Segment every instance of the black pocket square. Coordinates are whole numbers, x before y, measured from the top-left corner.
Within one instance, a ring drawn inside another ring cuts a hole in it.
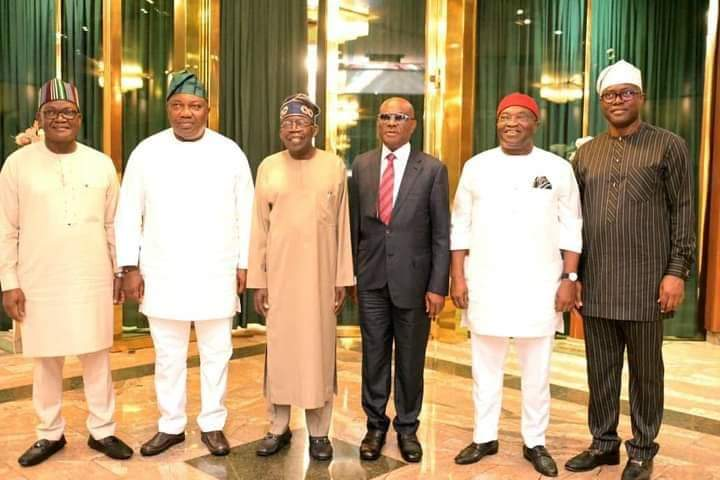
[[[533,188],[544,189],[552,190],[552,185],[550,181],[544,176],[539,176],[534,179],[533,186]]]

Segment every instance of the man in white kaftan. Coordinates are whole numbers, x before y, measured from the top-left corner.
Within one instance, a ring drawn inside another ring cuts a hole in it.
[[[155,455],[184,440],[186,423],[186,360],[191,322],[195,325],[200,361],[202,407],[197,421],[202,433],[201,438],[213,455],[227,455],[229,446],[222,431],[227,417],[224,401],[227,383],[228,363],[232,353],[231,332],[232,319],[239,308],[238,294],[244,290],[247,265],[253,193],[252,179],[247,158],[233,141],[205,127],[208,111],[205,89],[192,72],[182,71],[174,75],[167,97],[167,110],[172,128],[159,132],[140,143],[130,155],[122,184],[116,222],[118,262],[125,272],[123,287],[127,298],[141,300],[140,310],[148,317],[156,354],[155,383],[160,416],[157,434],[141,448],[142,455]]]
[[[457,307],[466,309],[463,315],[464,323],[471,331],[475,417],[473,440],[455,459],[457,464],[470,464],[496,452],[503,383],[503,367],[509,338],[514,337],[522,370],[522,419],[523,455],[542,475],[557,476],[557,466],[544,446],[550,406],[549,371],[554,332],[562,330],[562,312],[572,308],[575,298],[576,269],[581,249],[581,214],[578,190],[570,163],[533,145],[533,137],[540,111],[532,98],[521,94],[510,94],[501,101],[497,113],[497,129],[500,146],[476,155],[465,164],[456,194],[452,215],[451,239],[452,261],[452,298]]]

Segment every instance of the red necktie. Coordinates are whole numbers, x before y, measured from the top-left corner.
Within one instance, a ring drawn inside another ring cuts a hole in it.
[[[387,161],[387,165],[383,173],[379,188],[378,201],[378,215],[381,221],[386,225],[390,223],[393,206],[394,171],[393,161],[396,159],[395,154],[391,153],[386,156]]]

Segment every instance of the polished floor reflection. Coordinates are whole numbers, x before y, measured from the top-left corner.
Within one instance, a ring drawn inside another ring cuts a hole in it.
[[[230,368],[230,385],[226,401],[231,413],[225,430],[234,451],[225,459],[209,458],[194,421],[199,409],[199,373],[196,367],[189,369],[187,440],[159,457],[143,458],[138,455],[126,462],[110,460],[87,447],[86,409],[74,359],[68,361],[64,413],[67,423],[68,446],[45,464],[27,469],[20,468],[15,459],[34,441],[35,418],[30,398],[31,362],[20,357],[2,356],[0,368],[0,479],[221,479],[399,479],[536,479],[540,477],[521,456],[519,369],[514,351],[508,355],[500,434],[500,453],[472,466],[456,466],[452,458],[471,438],[473,409],[470,390],[468,342],[451,345],[432,341],[428,349],[425,397],[419,433],[425,452],[422,464],[404,465],[392,433],[383,451],[385,457],[377,463],[361,463],[357,457],[357,447],[365,432],[364,417],[360,404],[360,356],[357,341],[341,340],[338,347],[338,391],[331,434],[337,455],[331,464],[312,463],[307,454],[303,415],[294,409],[291,423],[294,433],[292,446],[277,457],[261,458],[254,456],[254,444],[266,433],[266,408],[262,395],[263,361],[263,336],[247,339],[235,339],[236,352]],[[655,462],[655,479],[720,479],[720,399],[720,347],[700,342],[668,342],[664,348],[667,374],[665,423],[660,434],[661,450]],[[552,365],[553,399],[547,446],[560,466],[572,455],[587,446],[585,369],[582,342],[571,340],[557,341]],[[118,434],[136,449],[155,432],[157,415],[151,374],[153,351],[145,350],[134,353],[114,353],[112,360],[116,378]],[[623,464],[579,475],[561,470],[560,478],[619,478]],[[621,415],[620,436],[630,437],[629,417]]]
[[[289,447],[285,448],[272,457],[259,457],[254,453],[261,440],[259,440],[234,447],[228,457],[215,457],[208,455],[186,461],[191,465],[219,480],[255,480],[259,479],[276,480],[356,480],[376,478],[405,465],[403,462],[384,456],[373,462],[363,462],[358,459],[358,446],[332,437],[334,456],[332,462],[317,462],[308,457],[307,436],[304,430],[295,430]]]

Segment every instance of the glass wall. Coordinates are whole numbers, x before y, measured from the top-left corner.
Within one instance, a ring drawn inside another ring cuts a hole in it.
[[[426,2],[415,0],[341,0],[336,10],[329,8],[330,15],[328,33],[331,42],[337,46],[337,69],[328,64],[328,85],[336,97],[332,110],[335,133],[334,151],[350,165],[356,155],[379,147],[376,131],[376,117],[380,104],[389,97],[400,96],[407,98],[414,106],[417,120],[417,129],[412,140],[413,149],[422,149],[425,82],[425,42]]]
[[[122,4],[122,68],[121,87],[123,94],[122,125],[123,169],[131,152],[140,141],[168,127],[165,106],[165,98],[168,81],[168,74],[172,69],[173,41],[173,0],[157,0],[150,2],[143,0],[124,0]],[[144,333],[148,331],[147,318],[138,312],[138,304],[133,302],[126,302],[123,306],[123,334]]]

